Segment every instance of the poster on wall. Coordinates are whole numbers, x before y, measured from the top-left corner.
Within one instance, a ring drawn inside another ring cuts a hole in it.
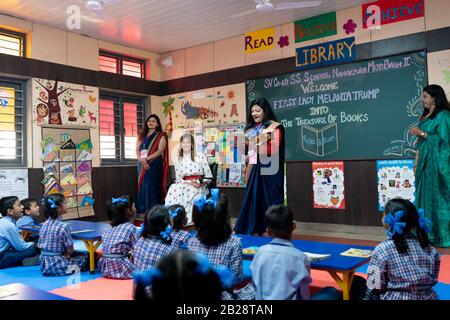
[[[170,137],[174,130],[178,129],[193,128],[198,121],[202,122],[203,126],[208,126],[245,123],[246,117],[245,83],[239,84],[205,89],[198,91],[181,93],[169,96],[162,97],[161,109],[166,121],[165,130]]]
[[[202,126],[202,122],[198,122],[194,128],[176,129],[169,140],[169,164],[174,166],[174,159],[178,158],[178,153],[180,149],[180,139],[183,134],[188,133],[194,136],[195,151],[204,155],[210,165],[217,164],[217,178],[216,183],[218,187],[245,187],[245,151],[244,136],[243,134],[244,124],[215,126],[208,127]]]
[[[316,208],[339,209],[345,209],[345,200],[344,177],[344,161],[335,161],[333,162],[312,162],[313,182],[313,207]]]
[[[378,160],[377,163],[378,191],[378,211],[384,211],[385,203],[391,199],[398,198],[406,199],[414,203],[415,199],[415,177],[413,169],[414,163],[414,159],[406,159],[402,160]]]
[[[0,198],[6,196],[17,196],[20,200],[28,198],[28,169],[5,169],[0,171]]]
[[[64,194],[67,204],[67,213],[63,214],[63,219],[72,219],[94,215],[93,207],[94,203],[92,175],[92,162],[93,158],[92,151],[93,146],[90,136],[90,129],[84,129],[50,128],[42,127],[42,135],[43,139],[41,142],[42,151],[41,158],[43,162],[43,169],[44,179],[40,182],[44,187],[44,196],[55,193],[60,193]]]
[[[98,89],[99,88],[56,81],[36,78],[32,80],[32,93],[33,121],[39,125],[60,125],[83,126],[96,127],[98,124],[98,99],[99,93]]]

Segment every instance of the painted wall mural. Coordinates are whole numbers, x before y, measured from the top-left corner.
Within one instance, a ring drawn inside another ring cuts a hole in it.
[[[175,129],[193,128],[196,122],[201,120],[204,126],[225,125],[231,124],[244,123],[246,115],[245,94],[245,84],[239,84],[212,88],[191,92],[183,93],[162,97],[162,111],[166,119],[165,131],[170,135]]]
[[[88,86],[43,79],[32,79],[32,86],[33,121],[39,125],[49,124],[52,125],[68,125],[96,127],[98,124],[98,100],[99,92],[98,88]]]

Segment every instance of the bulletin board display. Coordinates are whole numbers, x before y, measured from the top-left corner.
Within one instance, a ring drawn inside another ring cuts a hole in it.
[[[42,151],[41,158],[43,165],[44,178],[41,182],[44,187],[44,196],[55,193],[63,193],[66,199],[67,212],[63,216],[63,220],[72,219],[95,215],[93,207],[94,203],[92,184],[92,162],[93,158],[92,153],[93,148],[89,129],[71,129],[42,127],[42,135],[43,139],[41,142]]]
[[[201,122],[197,122],[193,128],[179,129],[175,130],[169,141],[170,159],[174,159],[176,156],[180,147],[179,142],[180,137],[185,133],[189,133],[194,136],[195,146],[195,150],[197,154],[201,153],[205,156],[209,164],[217,164],[217,178],[216,183],[217,187],[245,187],[245,173],[246,169],[245,160],[245,149],[244,124],[207,126],[203,126]],[[173,161],[171,161],[170,165],[173,165]]]

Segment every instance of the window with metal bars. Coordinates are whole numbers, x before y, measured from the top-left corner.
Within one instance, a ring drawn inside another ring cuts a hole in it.
[[[26,149],[25,140],[25,83],[21,81],[10,79],[0,78],[0,167],[11,167],[26,166],[26,158],[25,153]]]
[[[126,164],[135,163],[136,155],[135,150],[138,133],[142,126],[144,118],[144,98],[139,98],[108,94],[100,94],[99,115],[100,137],[100,157],[103,164]]]
[[[23,57],[25,56],[26,40],[26,34],[11,31],[0,28],[0,53],[18,56]]]
[[[100,51],[99,58],[99,70],[102,71],[120,74],[136,77],[145,78],[145,61],[138,59],[121,55]]]

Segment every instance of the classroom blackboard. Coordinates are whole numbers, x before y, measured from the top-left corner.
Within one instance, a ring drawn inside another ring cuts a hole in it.
[[[409,158],[415,155],[414,146],[416,138],[408,132],[409,127],[417,125],[418,119],[422,112],[422,90],[426,83],[425,60],[425,51],[362,61],[341,65],[250,80],[246,81],[247,105],[255,98],[264,97],[270,102],[278,119],[286,128],[286,161],[379,159],[388,159]]]

